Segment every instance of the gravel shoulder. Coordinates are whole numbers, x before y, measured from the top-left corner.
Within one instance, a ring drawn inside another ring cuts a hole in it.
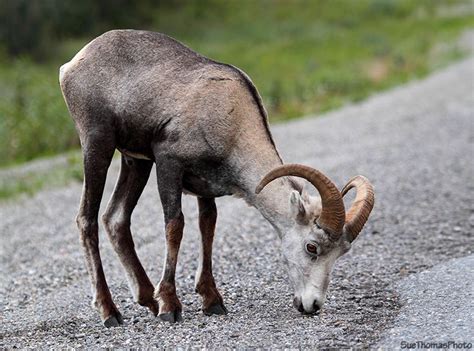
[[[215,278],[230,312],[228,316],[206,318],[200,311],[200,302],[193,289],[194,273],[197,267],[198,228],[196,199],[184,196],[185,232],[177,272],[177,290],[184,307],[184,322],[176,325],[161,323],[144,309],[133,303],[123,272],[102,228],[100,234],[104,269],[114,298],[126,321],[124,328],[105,329],[90,306],[89,283],[74,222],[81,191],[81,184],[73,184],[65,188],[41,192],[31,198],[0,205],[0,347],[155,347],[177,346],[315,348],[388,345],[392,329],[396,331],[408,303],[397,282],[450,260],[472,255],[474,219],[474,167],[472,162],[474,147],[473,113],[474,109],[474,58],[456,64],[427,78],[373,97],[364,102],[328,114],[319,118],[306,118],[272,128],[276,142],[285,160],[302,163],[321,169],[341,186],[354,174],[364,174],[374,182],[377,198],[373,215],[350,252],[339,260],[334,272],[327,303],[321,317],[303,318],[291,306],[291,292],[281,260],[277,236],[257,211],[238,199],[222,198],[217,201],[219,215],[214,253]],[[164,255],[163,219],[155,182],[152,177],[132,217],[132,228],[138,253],[153,282],[158,282]],[[119,170],[115,163],[110,171],[103,203],[104,209]],[[433,273],[440,278],[448,273],[441,268]],[[450,290],[437,290],[434,294],[442,298]],[[463,285],[457,280],[452,280],[453,289],[460,289]]]

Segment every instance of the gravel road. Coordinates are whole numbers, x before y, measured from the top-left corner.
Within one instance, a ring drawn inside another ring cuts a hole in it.
[[[420,341],[429,344],[436,344],[450,342],[454,342],[458,345],[449,348],[471,348],[474,340],[474,254],[466,257],[454,259],[417,274],[411,275],[397,283],[397,289],[400,293],[403,306],[393,325],[389,331],[385,332],[378,347],[393,349],[404,345],[413,344]],[[466,345],[462,347],[459,345],[471,343],[471,347]]]
[[[0,347],[137,347],[196,346],[219,347],[232,346],[321,348],[352,346],[362,347],[373,346],[388,339],[399,320],[407,311],[402,305],[407,303],[399,284],[406,278],[440,264],[472,254],[474,219],[474,162],[473,97],[474,59],[468,59],[424,79],[373,97],[362,103],[347,107],[318,118],[307,118],[272,128],[276,142],[285,160],[307,164],[321,169],[341,186],[354,174],[364,174],[374,182],[377,200],[371,219],[350,252],[338,261],[329,290],[327,303],[321,317],[302,317],[291,305],[292,295],[281,260],[277,236],[257,211],[238,199],[224,198],[218,200],[219,215],[215,245],[214,263],[216,279],[230,313],[226,316],[204,317],[200,311],[200,302],[193,290],[194,273],[197,266],[197,205],[194,198],[186,196],[184,202],[186,225],[177,274],[177,288],[184,307],[184,322],[174,325],[161,323],[143,308],[133,303],[122,269],[102,229],[100,235],[104,267],[113,296],[125,318],[126,326],[106,330],[90,306],[90,289],[74,221],[81,191],[81,184],[73,184],[66,188],[42,192],[33,197],[0,206],[1,271],[0,282],[1,305]],[[155,184],[152,178],[134,214],[132,226],[139,255],[153,282],[159,281],[164,252],[163,218]],[[110,196],[117,173],[115,163],[109,174],[106,197]],[[446,299],[453,298],[448,288],[431,293]],[[462,282],[455,280],[449,282],[453,290],[464,288]],[[450,274],[445,269],[431,271],[436,276]],[[413,289],[420,289],[420,284],[413,283]],[[472,260],[465,263],[472,269]]]

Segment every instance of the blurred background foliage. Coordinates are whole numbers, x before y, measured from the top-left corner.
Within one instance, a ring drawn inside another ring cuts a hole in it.
[[[77,148],[79,144],[74,128],[62,98],[58,83],[58,67],[70,60],[83,45],[102,32],[115,28],[131,28],[155,30],[171,35],[199,52],[216,60],[233,64],[243,69],[251,76],[262,95],[272,122],[320,112],[362,99],[372,93],[423,75],[463,55],[456,42],[463,30],[474,27],[473,2],[466,0],[251,0],[0,0],[0,167]]]

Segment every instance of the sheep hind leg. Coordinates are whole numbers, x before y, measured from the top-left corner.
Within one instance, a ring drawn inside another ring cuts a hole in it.
[[[132,158],[122,155],[120,174],[113,193],[106,210],[102,218],[111,243],[121,262],[125,270],[135,301],[142,306],[149,308],[154,315],[158,315],[158,302],[153,298],[154,291],[154,287],[146,273],[138,257],[135,249],[130,226],[132,213],[139,199],[148,180],[153,163],[152,161],[140,160]]]
[[[91,282],[93,298],[92,303],[99,313],[104,325],[107,327],[117,326],[124,323],[122,317],[112,299],[109,288],[107,284],[102,265],[99,249],[98,222],[98,214],[108,170],[115,149],[113,137],[106,133],[96,133],[81,139],[83,151],[84,171],[84,183],[79,212],[76,218],[77,225],[79,229],[87,268]]]

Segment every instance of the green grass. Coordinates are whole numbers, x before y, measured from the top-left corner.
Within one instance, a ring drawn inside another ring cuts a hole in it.
[[[463,29],[474,25],[473,11],[456,17],[444,17],[439,11],[441,4],[455,6],[462,2],[366,0],[350,1],[311,1],[262,1],[252,2],[252,9],[248,12],[249,2],[213,2],[214,12],[200,14],[201,6],[189,7],[186,26],[181,26],[179,19],[183,14],[160,13],[156,18],[156,24],[200,52],[221,61],[235,64],[249,73],[262,95],[272,121],[283,120],[328,110],[348,102],[361,100],[370,94],[424,75],[452,60],[460,57],[461,53],[452,45],[449,49],[441,52],[435,49],[442,43],[452,43]]]
[[[58,82],[58,76],[51,66],[36,64],[27,59],[18,59],[6,64],[0,65],[0,117],[0,149],[4,151],[0,155],[0,165],[9,163],[26,161],[38,156],[49,155],[78,147],[77,139],[73,123],[69,116],[60,92]]]
[[[4,170],[0,170],[0,200],[14,199],[20,195],[24,194],[28,195],[32,195],[39,191],[39,190],[63,186],[73,181],[79,182],[83,180],[83,174],[82,159],[79,152],[69,152],[65,161],[47,168],[39,170],[35,169],[23,171],[15,168],[11,174],[2,174],[2,172],[9,172]]]
[[[281,121],[309,114],[319,113],[362,99],[374,93],[425,75],[463,56],[455,42],[463,31],[474,27],[473,5],[468,1],[406,0],[291,0],[228,0],[189,0],[181,3],[179,9],[169,5],[155,10],[152,29],[167,33],[208,57],[240,67],[250,75],[263,97],[271,122]],[[72,57],[91,37],[60,42],[54,49],[50,62],[36,63],[27,58],[12,59],[0,54],[0,167],[23,162],[40,156],[51,155],[78,148],[79,144],[73,125],[62,98],[58,83],[58,67]],[[17,188],[24,189],[26,181]],[[6,190],[5,193],[13,193],[17,190]]]

